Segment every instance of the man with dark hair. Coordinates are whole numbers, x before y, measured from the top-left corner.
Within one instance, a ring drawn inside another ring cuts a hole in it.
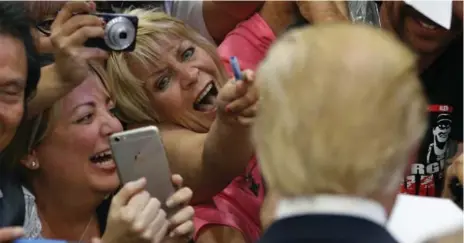
[[[446,164],[456,152],[462,155],[463,127],[463,74],[462,70],[463,62],[463,1],[456,0],[424,1],[365,1],[361,3],[357,1],[348,1],[348,11],[353,21],[362,22],[378,25],[394,34],[418,55],[418,67],[421,81],[429,102],[429,127],[424,138],[401,186],[401,192],[414,195],[438,197],[442,196],[444,188],[449,187],[453,175],[446,175]],[[296,27],[308,24],[314,24],[314,21],[310,21],[316,13],[314,8],[310,11],[306,11],[300,6],[299,10],[301,14],[295,23]],[[327,16],[337,21],[344,21],[342,11],[337,6],[341,7],[342,2],[331,1],[331,8],[327,8]],[[437,20],[436,13],[445,13],[450,10],[449,26],[445,26]],[[442,151],[438,151],[437,142],[442,146]],[[439,119],[443,116],[447,116],[447,121]],[[305,5],[313,5],[314,3],[307,3],[303,1]],[[442,128],[446,129],[446,133],[442,132]],[[434,11],[425,11],[428,9],[434,9]],[[435,133],[441,133],[438,137]],[[334,19],[333,16],[340,16]],[[434,151],[429,150],[433,147]]]
[[[40,67],[38,61],[38,54],[34,45],[34,41],[30,31],[31,27],[31,23],[25,14],[21,2],[0,2],[0,111],[0,153],[4,151],[15,135],[16,131],[24,116],[26,102],[34,94],[40,75]],[[9,169],[5,165],[5,161],[0,161],[0,227],[15,225],[22,225],[24,217],[24,204],[22,192],[20,185],[12,175],[8,173]],[[0,242],[12,240],[20,235],[21,231],[17,228],[4,228],[0,230]]]

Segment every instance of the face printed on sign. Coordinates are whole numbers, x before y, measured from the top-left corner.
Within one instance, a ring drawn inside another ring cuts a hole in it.
[[[437,125],[433,128],[433,132],[435,143],[445,143],[448,141],[449,135],[451,132],[451,126],[452,122],[448,115],[446,114],[440,114],[438,117]]]

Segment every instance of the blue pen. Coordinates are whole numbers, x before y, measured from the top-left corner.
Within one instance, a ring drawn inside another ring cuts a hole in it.
[[[230,56],[230,61],[231,65],[234,75],[236,81],[238,80],[242,80],[242,75],[240,67],[238,60],[236,56],[232,56],[231,58]]]

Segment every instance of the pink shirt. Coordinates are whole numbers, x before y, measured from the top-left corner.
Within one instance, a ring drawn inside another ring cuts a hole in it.
[[[251,159],[244,175],[236,177],[222,192],[214,196],[211,203],[194,206],[195,210],[195,215],[194,220],[195,228],[194,241],[198,238],[199,232],[209,226],[218,225],[231,227],[241,232],[247,242],[254,242],[258,240],[261,234],[260,213],[261,206],[264,200],[264,191],[262,178],[260,172],[259,166],[255,158]],[[254,16],[238,25],[233,31],[228,34],[223,42],[218,48],[218,52],[227,70],[231,75],[232,73],[229,63],[230,56],[236,56],[239,61],[242,70],[247,69],[255,70],[258,64],[264,57],[271,44],[276,38],[273,32],[259,14],[255,14]]]
[[[241,232],[247,242],[254,242],[259,239],[261,234],[260,213],[261,206],[264,200],[264,191],[262,179],[257,161],[254,157],[249,164],[246,173],[242,176],[237,177],[221,192],[215,196],[210,204],[203,204],[194,206],[195,212],[194,222],[195,226],[195,231],[194,240],[196,240],[200,231],[208,226],[218,225],[231,227]]]
[[[229,61],[230,56],[236,56],[242,70],[248,69],[252,70],[256,70],[257,66],[265,56],[270,46],[276,38],[273,32],[261,16],[257,13],[247,20],[241,23],[232,31],[227,35],[225,39],[218,48],[218,52],[225,66],[226,70],[230,73],[232,73]]]

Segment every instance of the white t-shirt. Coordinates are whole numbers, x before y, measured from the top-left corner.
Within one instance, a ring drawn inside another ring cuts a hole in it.
[[[212,43],[214,43],[213,39],[209,33],[205,24],[203,16],[203,1],[199,0],[188,1],[176,0],[164,0],[164,6],[165,12],[171,16],[179,19],[183,21],[191,27],[197,31],[208,40]]]

